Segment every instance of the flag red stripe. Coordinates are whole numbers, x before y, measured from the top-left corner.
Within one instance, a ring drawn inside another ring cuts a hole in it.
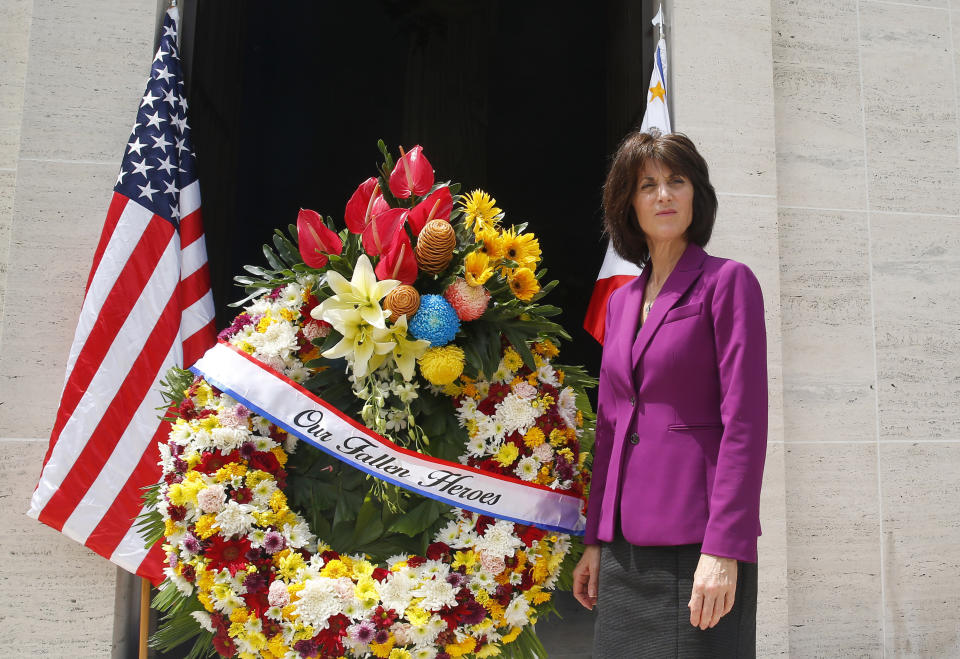
[[[205,263],[203,266],[181,281],[181,309],[185,310],[208,293],[211,289],[209,269]]]
[[[186,247],[204,235],[201,213],[199,209],[180,219],[179,230],[181,238],[181,247]]]
[[[613,277],[596,280],[583,324],[584,329],[599,342],[603,344],[607,306],[610,295],[618,288],[637,278],[632,275],[614,275]]]
[[[137,245],[118,277],[98,314],[98,318],[77,358],[76,363],[64,388],[47,455],[44,460],[45,464],[63,429],[99,368],[112,343],[115,336],[129,315],[154,271],[174,232],[172,224],[155,215],[144,231]]]
[[[137,575],[150,580],[154,587],[158,587],[163,581],[165,577],[163,573],[163,565],[164,553],[162,549],[162,543],[158,542],[153,545],[139,566],[136,571]]]
[[[124,195],[114,192],[107,214],[98,245],[95,253],[85,289],[85,296],[88,291],[103,255],[111,239],[118,222],[129,199]]]
[[[183,360],[184,368],[191,366],[195,362],[216,342],[216,337],[215,320],[212,319],[205,327],[199,330],[189,337],[183,340]]]
[[[178,334],[180,321],[179,294],[175,290],[125,379],[123,385],[117,393],[58,489],[40,512],[40,521],[59,531],[98,475],[115,447],[122,451],[130,448],[117,444],[147,393],[153,387],[164,360]]]
[[[159,459],[158,443],[166,440],[170,427],[169,423],[163,422],[158,427],[135,468],[96,528],[92,531],[85,545],[100,555],[111,556],[132,525],[142,509],[142,500],[143,488],[159,481],[161,474]]]

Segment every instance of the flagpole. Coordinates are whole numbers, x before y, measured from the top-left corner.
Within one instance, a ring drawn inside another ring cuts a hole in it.
[[[139,646],[138,659],[147,659],[148,654],[149,619],[150,607],[150,584],[149,580],[141,577],[140,617],[139,628]]]

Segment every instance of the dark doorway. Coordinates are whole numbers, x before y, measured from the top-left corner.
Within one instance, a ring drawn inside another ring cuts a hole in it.
[[[219,328],[237,312],[226,304],[243,296],[231,281],[244,264],[262,264],[261,246],[276,228],[295,222],[299,207],[312,208],[341,222],[345,202],[359,183],[374,172],[380,157],[375,144],[380,138],[393,148],[422,144],[439,178],[459,180],[467,191],[479,186],[491,193],[512,223],[528,222],[541,241],[548,277],[561,283],[546,300],[565,309],[560,319],[574,339],[562,346],[562,362],[583,364],[596,375],[601,349],[581,326],[603,252],[600,199],[608,158],[625,132],[641,121],[650,66],[652,2],[644,0],[613,0],[597,3],[530,0],[521,3],[474,0],[358,0],[351,2],[290,1],[281,3],[183,1],[184,55],[193,139],[199,158],[204,216]],[[557,603],[566,620],[544,621],[537,627],[552,657],[589,657],[592,618],[563,593]]]

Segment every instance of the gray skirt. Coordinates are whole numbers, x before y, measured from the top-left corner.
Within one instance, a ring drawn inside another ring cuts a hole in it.
[[[694,573],[700,556],[700,544],[662,547],[642,547],[631,545],[619,535],[614,542],[603,544],[599,580],[599,587],[594,639],[593,659],[683,658],[748,659],[756,656],[757,564],[740,562],[734,606],[713,628],[702,630],[690,624],[690,612],[687,606],[692,590]]]

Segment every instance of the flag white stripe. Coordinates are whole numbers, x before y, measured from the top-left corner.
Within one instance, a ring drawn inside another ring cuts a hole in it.
[[[185,279],[202,267],[207,263],[206,249],[204,240],[201,238],[195,241],[181,250],[181,279]]]
[[[151,212],[133,201],[128,199],[91,282],[83,303],[70,353],[67,361],[64,385],[68,381],[77,359],[99,316],[99,312],[143,234],[153,217]]]
[[[602,266],[598,275],[597,279],[604,279],[619,275],[638,276],[641,271],[636,265],[625,260],[616,253],[609,241]]]
[[[135,573],[149,552],[144,546],[146,541],[139,534],[135,527],[131,526],[110,557],[111,562],[132,573]]]
[[[201,203],[199,182],[196,180],[180,191],[180,217],[186,217],[200,208]]]
[[[82,452],[88,440],[119,389],[126,384],[126,377],[178,284],[171,275],[177,272],[177,258],[179,251],[179,239],[174,233],[146,286],[111,345],[100,366],[64,427],[45,467],[31,502],[29,516],[38,517],[43,508],[61,485]]]
[[[184,341],[185,340],[204,327],[214,318],[213,296],[211,291],[207,291],[205,295],[182,312],[180,335]]]
[[[153,380],[153,384],[117,443],[112,453],[86,494],[77,505],[64,525],[63,532],[83,543],[98,525],[108,509],[103,503],[115,500],[139,462],[144,451],[149,448],[157,426],[159,412],[157,408],[164,405],[158,382],[170,367],[174,365],[174,350],[171,349]]]

